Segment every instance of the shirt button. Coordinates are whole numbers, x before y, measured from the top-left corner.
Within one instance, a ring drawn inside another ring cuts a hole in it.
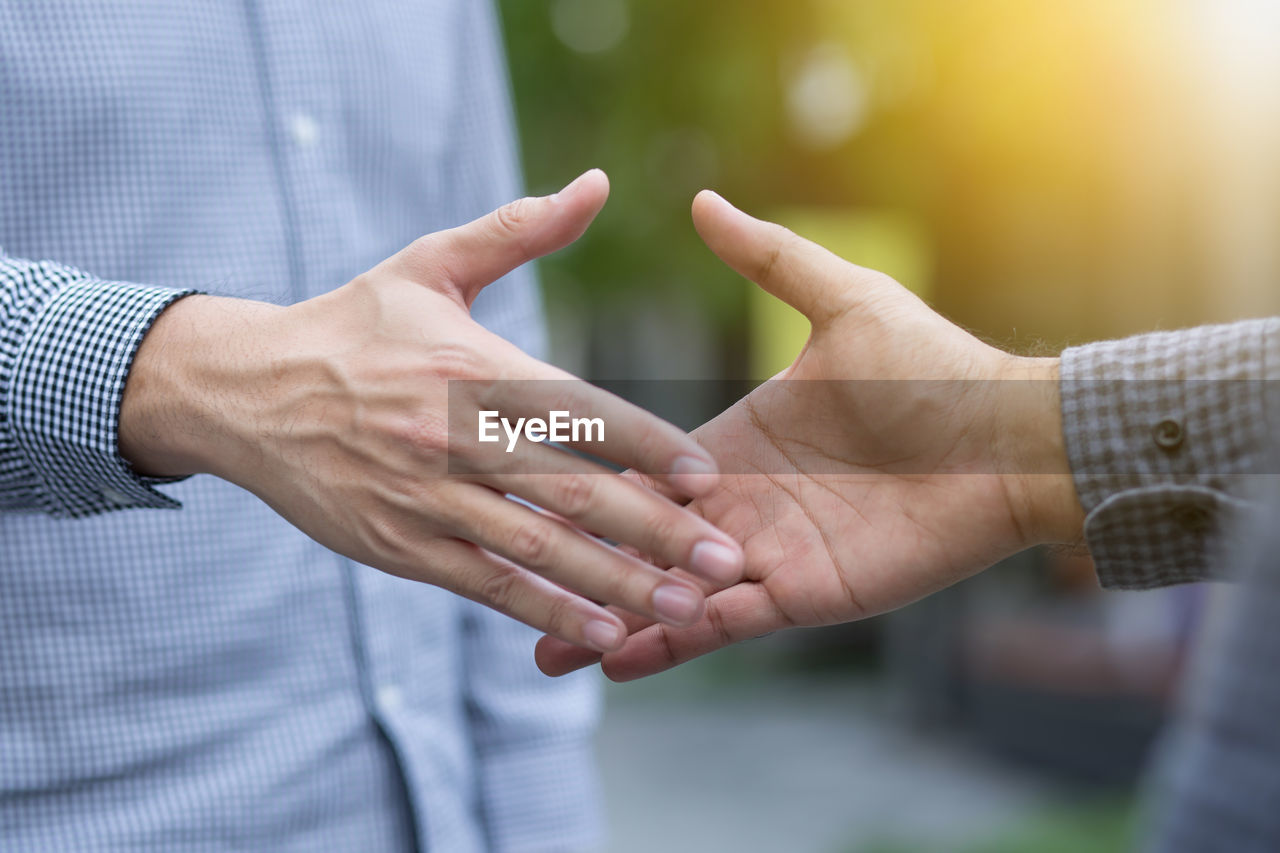
[[[306,148],[312,147],[318,141],[319,126],[316,120],[310,115],[303,113],[295,113],[290,118],[288,122],[289,131],[293,139],[298,146]]]
[[[378,688],[375,697],[375,701],[379,708],[385,712],[392,713],[397,712],[403,705],[403,695],[401,689],[394,685],[385,685]]]
[[[1200,506],[1187,504],[1179,506],[1172,510],[1171,514],[1175,522],[1181,526],[1186,532],[1197,534],[1207,531],[1212,525],[1213,519],[1210,511]]]
[[[1153,437],[1157,446],[1166,451],[1172,452],[1180,448],[1184,442],[1185,436],[1183,428],[1177,420],[1167,419],[1157,424],[1153,430]]]

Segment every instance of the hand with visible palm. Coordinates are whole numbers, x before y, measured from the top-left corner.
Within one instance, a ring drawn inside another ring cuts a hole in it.
[[[745,216],[712,192],[695,199],[693,219],[705,242],[731,267],[806,314],[813,330],[805,349],[789,368],[694,433],[719,461],[721,486],[690,506],[744,545],[745,580],[711,595],[702,621],[685,628],[649,624],[639,617],[624,617],[632,634],[622,649],[602,657],[605,673],[622,680],[648,675],[731,643],[781,628],[847,622],[893,609],[950,585],[1033,543],[1078,539],[1082,516],[1062,446],[1055,359],[1024,359],[991,348],[940,316],[887,276],[849,264],[780,227]],[[560,674],[600,658],[548,637],[538,646],[539,665],[550,674]]]

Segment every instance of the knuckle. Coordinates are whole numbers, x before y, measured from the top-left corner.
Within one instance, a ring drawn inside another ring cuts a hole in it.
[[[382,426],[386,436],[396,445],[417,447],[424,439],[422,426],[416,417],[408,413],[401,413],[396,415],[388,417]]]
[[[786,227],[771,222],[770,237],[765,250],[758,264],[756,277],[758,281],[763,282],[769,281],[780,271],[781,265],[800,239],[796,234]]]
[[[394,410],[363,415],[357,426],[359,430],[373,432],[379,441],[399,451],[428,452],[448,448],[448,424],[445,412],[441,409],[411,401],[406,401],[396,406]]]
[[[516,562],[531,567],[541,567],[546,565],[551,553],[553,541],[553,529],[548,522],[532,521],[520,525],[511,536],[510,551]]]
[[[364,519],[356,528],[356,536],[363,548],[383,558],[390,557],[399,550],[399,534],[398,527],[385,516],[379,515]]]
[[[557,477],[554,487],[553,496],[556,511],[567,517],[577,519],[591,509],[596,499],[596,488],[593,477],[585,474],[575,473]]]
[[[768,281],[772,278],[777,267],[783,251],[781,243],[773,243],[766,251],[759,264],[756,276],[758,280],[763,282]]]
[[[620,606],[637,613],[647,613],[651,611],[651,598],[657,583],[651,579],[642,571],[637,571],[635,566],[623,561],[617,553],[610,553],[604,556],[608,570],[592,581],[591,590],[593,598],[604,603]]]
[[[345,287],[350,289],[354,292],[366,293],[374,290],[379,280],[379,277],[374,270],[367,270],[356,275],[349,281]]]
[[[542,620],[544,628],[548,633],[563,637],[569,637],[580,632],[574,616],[574,610],[567,599],[558,597],[547,602],[542,608]]]
[[[471,402],[474,408],[493,410],[502,410],[507,404],[517,386],[513,381],[506,379],[498,372],[501,368],[496,365],[494,369],[484,368],[479,375],[473,375],[466,381],[465,390],[469,393]]]
[[[418,237],[399,253],[396,260],[400,262],[402,272],[406,273],[412,280],[425,284],[431,284],[443,274],[444,242],[438,232]]]
[[[557,410],[562,410],[576,413],[585,411],[590,408],[587,396],[584,393],[579,380],[548,380],[554,383],[551,399],[552,407]]]
[[[727,646],[733,644],[733,637],[725,621],[723,613],[717,607],[711,606],[706,607],[706,616],[709,623],[720,646]]]
[[[517,573],[512,570],[503,569],[495,572],[484,578],[477,591],[480,600],[487,605],[504,612],[509,612],[515,607],[518,594]]]
[[[635,613],[654,616],[653,596],[659,587],[670,583],[671,579],[667,573],[643,562],[634,562],[617,556],[618,561],[597,583],[601,589],[601,598]]]
[[[396,433],[401,442],[412,447],[419,453],[432,458],[448,453],[450,445],[447,425],[438,415],[429,413],[403,417],[396,429]]]
[[[680,511],[673,507],[669,509],[663,507],[649,515],[645,529],[653,550],[668,550],[678,539],[683,519]]]
[[[428,371],[437,377],[453,380],[481,380],[486,374],[486,359],[474,348],[462,342],[440,343],[432,348],[428,361]]]
[[[432,233],[421,236],[415,239],[403,250],[405,255],[414,260],[421,260],[434,257],[439,249],[439,240],[436,234]]]
[[[775,245],[768,249],[765,255],[760,262],[756,277],[761,281],[767,281],[771,279],[781,253],[781,246]]]
[[[675,664],[679,663],[679,658],[672,641],[672,631],[664,624],[658,622],[657,629],[658,637],[657,648],[663,660],[669,665]]]
[[[534,218],[535,199],[525,197],[508,203],[497,209],[494,216],[495,222],[499,229],[507,234],[512,235],[520,233]]]

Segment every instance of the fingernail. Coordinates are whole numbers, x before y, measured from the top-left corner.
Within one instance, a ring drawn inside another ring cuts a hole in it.
[[[613,651],[621,644],[621,631],[618,626],[613,623],[602,620],[590,620],[583,628],[583,636],[587,643],[597,650],[603,652]]]
[[[656,614],[662,621],[681,626],[692,624],[702,612],[703,600],[699,594],[687,587],[676,585],[665,585],[657,588],[653,595],[653,605]]]
[[[714,487],[718,479],[718,473],[714,464],[703,458],[685,455],[677,458],[670,468],[668,479],[672,485],[686,494],[695,497],[706,493]]]
[[[600,169],[592,169],[580,175],[559,191],[550,197],[553,200],[559,200],[572,194],[577,188],[588,176],[596,172],[600,172]]]
[[[700,194],[708,197],[716,203],[722,205],[733,207],[724,197],[714,190],[708,189],[703,189]]]
[[[696,543],[691,552],[689,568],[696,573],[712,581],[726,585],[736,582],[740,578],[742,567],[742,557],[741,552],[718,542],[707,540]]]

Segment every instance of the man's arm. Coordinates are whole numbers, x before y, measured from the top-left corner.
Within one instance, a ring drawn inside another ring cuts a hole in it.
[[[61,517],[77,517],[128,507],[173,507],[177,504],[151,487],[156,481],[138,476],[118,452],[119,408],[128,371],[140,343],[160,311],[190,291],[99,280],[79,270],[47,261],[33,262],[0,256],[0,510],[42,512]]]
[[[705,618],[690,628],[660,626],[627,616],[631,637],[622,651],[604,656],[605,672],[619,680],[647,675],[736,641],[781,628],[861,619],[914,601],[1034,544],[1089,541],[1107,586],[1142,586],[1204,577],[1218,510],[1244,505],[1248,473],[1257,473],[1274,427],[1275,393],[1280,322],[1274,319],[1070,350],[1060,359],[1025,359],[999,351],[951,324],[891,279],[845,262],[782,228],[748,217],[711,193],[695,200],[694,221],[709,246],[729,265],[807,315],[813,328],[807,346],[790,368],[694,434],[716,451],[724,475],[721,486],[693,502],[698,511],[745,544],[745,581],[711,593]],[[538,647],[539,664],[551,675],[587,664],[593,656],[547,639]]]

